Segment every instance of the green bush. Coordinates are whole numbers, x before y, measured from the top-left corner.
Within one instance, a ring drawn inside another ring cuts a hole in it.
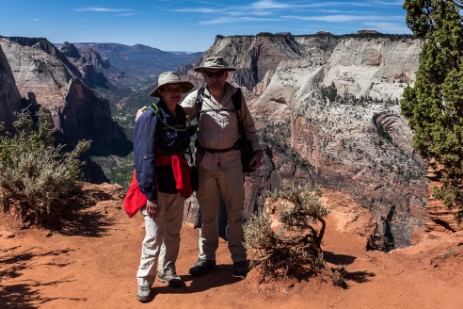
[[[14,124],[16,131],[14,135],[5,135],[0,138],[0,206],[5,211],[12,208],[14,213],[20,217],[23,222],[46,227],[55,226],[68,205],[79,193],[81,188],[81,163],[78,158],[85,151],[89,148],[90,142],[80,142],[71,153],[64,153],[62,145],[54,146],[54,126],[50,115],[41,109],[37,114],[37,118],[35,122],[32,116],[24,112],[17,115],[18,119]]]
[[[333,81],[332,84],[330,86],[326,87],[322,87],[320,91],[322,96],[324,99],[328,99],[331,102],[335,102],[338,97],[337,89]]]

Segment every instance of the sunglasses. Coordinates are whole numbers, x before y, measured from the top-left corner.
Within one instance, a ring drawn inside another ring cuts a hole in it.
[[[221,71],[214,72],[208,71],[204,71],[204,73],[208,78],[212,78],[216,77],[220,78],[221,77],[225,74],[226,71],[225,70],[221,70]]]

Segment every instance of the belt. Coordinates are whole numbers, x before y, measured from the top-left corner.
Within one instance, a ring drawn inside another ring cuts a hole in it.
[[[222,153],[227,152],[233,150],[238,150],[240,149],[238,140],[235,142],[233,146],[227,148],[221,149],[214,149],[208,148],[201,146],[197,140],[196,139],[195,146],[196,148],[201,151],[204,151],[212,153]]]

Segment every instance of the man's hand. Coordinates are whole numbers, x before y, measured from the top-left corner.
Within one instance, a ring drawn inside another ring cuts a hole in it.
[[[263,150],[257,150],[254,155],[249,164],[251,168],[255,169],[262,165],[263,158],[264,154]]]
[[[148,200],[147,203],[146,208],[147,214],[148,214],[150,218],[154,219],[158,213],[158,207],[157,200],[153,202]]]

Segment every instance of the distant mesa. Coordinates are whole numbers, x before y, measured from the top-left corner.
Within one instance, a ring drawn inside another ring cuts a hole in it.
[[[260,32],[256,34],[256,37],[272,37],[276,35],[270,32]]]
[[[260,32],[255,35],[255,37],[271,37],[282,36],[289,37],[293,36],[297,37],[302,36],[311,36],[307,34],[305,35],[294,35],[290,32],[277,32],[273,33],[269,32]],[[382,33],[378,31],[371,29],[360,29],[362,30],[358,30],[355,34],[359,35],[372,34],[382,35]],[[319,31],[313,34],[318,35],[326,35],[333,36],[334,34],[328,31]],[[218,41],[225,39],[226,37],[222,35],[216,35],[214,44]],[[228,36],[229,38],[236,37],[254,37],[254,35],[236,35],[232,36]]]
[[[381,33],[375,30],[367,29],[361,29],[363,30],[359,30],[358,29],[357,34],[379,34]]]

